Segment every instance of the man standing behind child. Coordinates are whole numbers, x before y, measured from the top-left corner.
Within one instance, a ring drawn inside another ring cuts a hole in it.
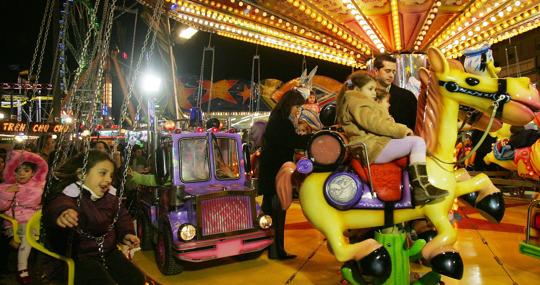
[[[375,57],[373,65],[375,70],[374,71],[378,89],[383,89],[390,94],[388,102],[390,105],[389,112],[396,122],[404,124],[411,130],[415,129],[417,105],[417,100],[415,96],[411,91],[401,88],[393,83],[397,69],[397,62],[395,58],[388,54],[380,54]]]

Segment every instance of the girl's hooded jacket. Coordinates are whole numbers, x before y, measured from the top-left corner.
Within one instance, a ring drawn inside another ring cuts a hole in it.
[[[4,183],[0,184],[0,212],[13,217],[20,223],[26,223],[36,211],[40,209],[41,205],[41,199],[46,181],[46,177],[48,172],[48,166],[46,161],[42,159],[39,155],[31,152],[15,150],[10,153],[10,158],[6,165],[3,173]],[[24,162],[30,162],[37,165],[37,169],[30,181],[24,184],[18,184],[18,193],[5,191],[11,186],[17,184],[16,179],[16,169]]]
[[[361,92],[354,90],[349,90],[344,94],[337,112],[337,122],[341,125],[351,144],[362,142],[366,144],[370,163],[373,163],[378,156],[391,139],[399,139],[405,137],[410,130],[407,126],[396,122],[384,107],[380,104],[365,96]],[[353,154],[360,154],[359,147],[352,150]]]

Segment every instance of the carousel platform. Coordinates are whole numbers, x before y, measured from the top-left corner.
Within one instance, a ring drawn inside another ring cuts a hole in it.
[[[135,263],[157,284],[295,284],[301,285],[310,284],[340,284],[341,278],[338,273],[341,264],[336,261],[329,251],[324,237],[307,222],[303,215],[299,204],[295,202],[288,211],[285,235],[287,252],[298,256],[295,260],[277,261],[268,259],[266,253],[256,259],[244,261],[229,259],[217,261],[194,268],[186,268],[183,273],[173,276],[163,276],[155,265],[153,251],[138,252],[134,258]],[[519,243],[523,240],[528,200],[508,198],[505,216],[501,224],[497,225],[488,222],[472,209],[461,206],[458,210],[458,240],[455,246],[461,253],[465,267],[463,279],[459,280],[443,277],[443,282],[448,285],[453,284],[525,285],[538,283],[540,279],[540,259],[519,254]],[[413,263],[412,270],[421,274],[430,270],[426,267]]]
[[[160,273],[155,263],[153,251],[140,251],[135,254],[134,261],[154,284],[198,284],[225,284],[229,285],[242,284],[296,284],[301,285],[314,284],[319,285],[340,284],[341,278],[338,272],[341,265],[330,253],[325,238],[309,224],[304,217],[298,202],[294,202],[288,211],[286,229],[286,247],[289,253],[298,255],[296,259],[284,261],[268,260],[266,252],[256,259],[241,261],[229,259],[200,264],[196,267],[186,268],[183,273],[172,276],[165,276]],[[519,244],[524,238],[525,220],[529,199],[506,198],[507,209],[502,224],[490,224],[472,209],[460,205],[458,212],[458,240],[455,246],[461,253],[465,267],[462,281],[443,277],[444,284],[449,285],[459,284],[492,285],[521,285],[538,284],[540,277],[540,259],[527,256],[519,253]],[[0,285],[17,285],[14,274],[0,276]],[[426,267],[412,263],[412,271],[422,274],[430,270]]]

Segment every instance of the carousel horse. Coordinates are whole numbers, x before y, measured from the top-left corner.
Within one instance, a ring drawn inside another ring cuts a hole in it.
[[[425,139],[429,154],[427,161],[427,170],[431,184],[448,191],[449,195],[439,202],[405,209],[395,209],[393,213],[394,224],[424,218],[428,218],[438,230],[437,235],[423,247],[421,254],[431,265],[434,271],[453,278],[461,279],[463,271],[463,264],[459,253],[452,247],[457,238],[456,230],[449,221],[448,213],[456,197],[479,191],[470,201],[485,218],[499,223],[504,213],[504,203],[502,194],[484,173],[471,177],[465,169],[454,170],[453,156],[457,138],[457,125],[459,104],[464,105],[491,114],[497,101],[501,105],[496,116],[514,125],[524,125],[532,120],[534,114],[532,110],[540,110],[540,100],[538,91],[531,86],[529,78],[512,78],[498,79],[494,70],[487,76],[479,76],[465,72],[458,62],[448,62],[439,50],[431,48],[427,51],[431,70],[421,69],[420,74],[423,86],[419,104],[417,117],[422,118],[416,131]],[[373,275],[389,275],[383,270],[377,270],[376,266],[383,267],[389,264],[389,254],[382,245],[373,239],[367,239],[357,243],[350,243],[345,233],[350,230],[378,227],[385,225],[384,212],[380,210],[352,208],[340,209],[329,204],[323,190],[325,183],[333,172],[312,172],[306,176],[300,187],[299,200],[304,214],[311,224],[325,235],[332,252],[340,262],[357,261],[362,266],[371,264]],[[276,177],[277,192],[284,209],[290,206],[292,193],[291,179],[296,169],[296,164],[287,161],[282,167]]]
[[[512,150],[514,156],[509,159],[502,159],[499,154],[501,150],[504,150],[506,146],[510,146],[501,141],[494,145],[494,150],[486,155],[484,158],[484,162],[489,165],[489,164],[494,163],[508,170],[517,172],[520,177],[540,181],[540,140],[537,140],[533,145]]]
[[[528,179],[540,181],[540,140],[533,141],[538,136],[533,136],[531,142],[524,144],[524,146],[513,150],[509,144],[510,136],[506,138],[500,139],[494,144],[492,152],[488,153],[483,160],[488,165],[493,163],[511,171],[516,171],[519,176]]]

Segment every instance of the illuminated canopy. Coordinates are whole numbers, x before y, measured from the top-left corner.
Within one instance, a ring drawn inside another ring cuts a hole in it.
[[[459,57],[465,49],[486,42],[495,43],[540,26],[540,2],[536,0],[490,0],[336,0],[265,0],[251,1],[229,0],[166,0],[166,8],[170,17],[187,25],[224,36],[350,66],[361,67],[372,54],[385,51],[393,53],[423,52],[428,46],[438,47],[449,57]],[[158,0],[138,0],[143,4],[152,7]]]

